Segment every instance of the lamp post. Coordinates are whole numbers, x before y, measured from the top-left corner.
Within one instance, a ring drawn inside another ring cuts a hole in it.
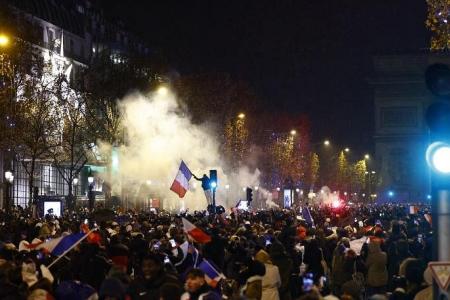
[[[94,177],[91,175],[89,175],[88,180],[89,185],[88,188],[88,192],[89,210],[92,212],[94,208],[95,202],[95,195],[93,190],[94,186]]]
[[[12,195],[11,190],[12,184],[14,180],[14,176],[12,172],[12,171],[7,170],[9,171],[5,171],[5,175],[4,173],[5,179],[6,188],[5,191],[5,208],[7,213],[9,213],[11,208],[11,199],[12,201],[11,193]]]

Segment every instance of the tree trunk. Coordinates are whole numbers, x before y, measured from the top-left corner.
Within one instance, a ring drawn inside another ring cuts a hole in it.
[[[31,167],[29,176],[28,180],[29,196],[28,206],[31,206],[33,202],[33,198],[34,182],[34,173],[35,169],[36,159],[33,157],[31,161]]]
[[[73,180],[71,177],[68,181],[68,192],[67,201],[67,205],[70,211],[75,209],[75,197],[73,194]]]

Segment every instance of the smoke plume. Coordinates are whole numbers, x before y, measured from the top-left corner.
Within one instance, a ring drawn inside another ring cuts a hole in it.
[[[118,149],[118,167],[115,173],[109,179],[105,178],[111,182],[116,194],[123,196],[125,189],[128,198],[137,201],[152,198],[157,198],[163,201],[165,209],[177,209],[185,207],[191,211],[206,208],[206,200],[200,182],[191,178],[189,191],[182,200],[169,189],[177,173],[182,159],[196,176],[201,177],[204,173],[208,175],[209,169],[218,169],[218,185],[216,201],[227,208],[234,206],[239,198],[245,198],[244,186],[258,186],[260,172],[256,169],[250,170],[246,167],[240,168],[237,174],[225,174],[223,170],[227,169],[223,158],[220,153],[219,144],[212,124],[193,125],[190,120],[190,116],[179,104],[174,94],[160,95],[156,93],[147,95],[132,93],[119,103],[124,116],[124,124],[126,135],[126,143]],[[111,153],[112,149],[111,145],[100,143],[100,150],[106,153]]]

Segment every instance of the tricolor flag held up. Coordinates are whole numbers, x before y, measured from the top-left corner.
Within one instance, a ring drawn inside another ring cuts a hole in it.
[[[71,234],[52,239],[46,242],[42,242],[29,244],[24,244],[23,246],[31,250],[43,250],[46,252],[50,253],[55,256],[59,256],[66,252],[66,251],[82,241],[82,240],[88,236],[89,233],[79,233]]]
[[[171,190],[177,194],[181,198],[183,198],[189,188],[189,180],[191,179],[192,175],[191,171],[189,169],[183,161],[182,161],[175,179],[170,189]]]
[[[182,218],[184,232],[189,235],[192,239],[199,243],[205,244],[211,241],[211,237],[199,228],[197,227],[186,219]]]
[[[223,273],[218,271],[218,268],[211,262],[206,259],[202,259],[204,260],[199,264],[198,268],[202,270],[205,274],[205,279],[208,285],[209,285],[214,288],[215,288],[220,280],[225,277]]]
[[[419,207],[417,206],[412,205],[410,206],[409,207],[409,214],[417,214],[419,211]]]
[[[314,226],[314,221],[309,209],[306,205],[302,210],[302,215],[306,222],[307,223],[312,226]]]

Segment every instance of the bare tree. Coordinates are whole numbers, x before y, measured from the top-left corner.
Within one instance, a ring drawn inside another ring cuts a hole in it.
[[[87,162],[91,160],[95,160],[95,156],[93,153],[95,146],[96,136],[90,130],[88,123],[86,112],[86,104],[84,95],[70,86],[64,75],[60,75],[56,81],[54,93],[58,100],[58,107],[61,120],[59,127],[59,141],[58,146],[52,149],[52,155],[53,163],[68,186],[68,206],[73,209],[75,202],[73,192],[73,181],[78,175]]]

